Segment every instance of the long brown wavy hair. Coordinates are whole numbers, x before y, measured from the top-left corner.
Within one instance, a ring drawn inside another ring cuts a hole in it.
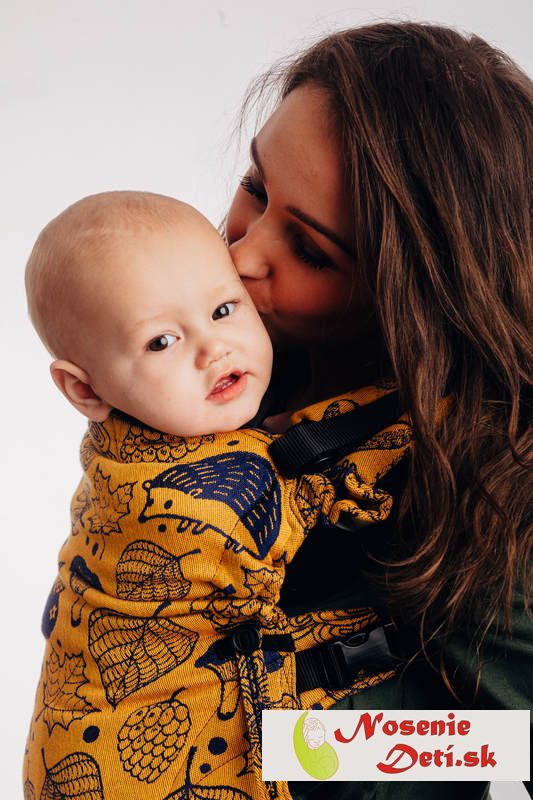
[[[309,81],[327,90],[336,116],[352,204],[356,264],[373,292],[375,308],[395,380],[412,418],[415,440],[410,475],[399,513],[400,530],[410,531],[408,555],[388,568],[388,579],[393,605],[401,615],[419,620],[422,644],[435,637],[442,641],[461,623],[476,621],[472,639],[479,646],[495,622],[511,634],[512,595],[519,581],[529,611],[531,531],[526,508],[532,494],[528,458],[531,454],[530,398],[532,285],[531,190],[533,139],[533,84],[510,58],[477,36],[464,36],[449,28],[417,23],[384,23],[334,33],[263,77],[248,96],[248,105],[277,81],[282,97]],[[453,404],[442,425],[435,426],[437,404],[446,395]]]

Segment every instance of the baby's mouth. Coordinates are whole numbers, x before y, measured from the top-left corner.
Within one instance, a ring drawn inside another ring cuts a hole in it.
[[[222,395],[225,391],[239,381],[243,373],[239,371],[233,371],[218,378],[211,390],[208,396],[210,398]]]

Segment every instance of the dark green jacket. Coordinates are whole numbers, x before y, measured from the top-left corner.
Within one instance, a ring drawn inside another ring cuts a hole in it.
[[[533,623],[524,611],[523,598],[517,589],[513,617],[513,636],[510,640],[501,635],[492,638],[483,653],[485,664],[482,673],[480,689],[475,697],[469,682],[473,671],[468,636],[460,631],[452,638],[446,649],[448,672],[459,682],[464,703],[461,707],[447,690],[438,673],[422,660],[415,662],[397,678],[342,701],[334,708],[345,709],[447,709],[466,708],[489,709],[531,709],[533,693]],[[394,533],[394,519],[365,536],[329,529],[314,529],[288,571],[281,602],[286,612],[296,614],[312,608],[346,608],[361,605],[384,606],[386,601],[365,573],[369,566],[368,553],[382,554]],[[471,782],[311,782],[291,782],[290,789],[294,800],[429,800],[480,800],[488,796],[488,784]],[[390,478],[389,490],[397,494],[405,477],[405,468],[399,468]],[[406,643],[414,642],[413,631],[405,629],[401,633]],[[525,787],[531,793],[531,783]]]

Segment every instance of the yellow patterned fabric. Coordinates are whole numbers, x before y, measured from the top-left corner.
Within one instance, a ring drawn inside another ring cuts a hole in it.
[[[263,708],[326,708],[349,693],[355,693],[391,677],[394,673],[360,674],[352,685],[338,692],[318,688],[297,695],[294,651],[263,647],[259,637],[285,636],[296,651],[354,634],[377,621],[371,608],[316,612],[288,618],[277,605],[286,567],[317,520],[335,523],[343,510],[363,525],[386,519],[393,499],[374,485],[411,447],[411,428],[406,417],[380,432],[327,473],[288,479],[280,476],[267,452],[274,435],[255,429],[192,438],[170,437],[114,413],[104,424],[91,423],[81,445],[83,475],[71,506],[72,530],[59,555],[59,572],[43,615],[46,653],[27,745],[24,769],[25,798],[93,800],[152,800],[290,798],[287,784],[261,781],[260,715]],[[333,416],[374,401],[390,391],[390,387],[368,387],[299,412],[292,422]],[[258,631],[258,646],[228,651],[229,634],[244,624]]]

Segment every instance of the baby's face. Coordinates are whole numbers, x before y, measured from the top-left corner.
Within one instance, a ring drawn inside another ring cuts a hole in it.
[[[224,243],[213,227],[202,218],[191,213],[177,220],[175,225],[154,231],[143,229],[123,235],[96,270],[94,295],[81,305],[91,310],[90,319],[83,320],[83,329],[91,332],[85,347],[87,368],[94,391],[108,403],[154,428],[176,435],[193,435],[237,429],[254,417],[270,380],[272,361],[272,349],[269,337],[251,300],[238,276]]]

